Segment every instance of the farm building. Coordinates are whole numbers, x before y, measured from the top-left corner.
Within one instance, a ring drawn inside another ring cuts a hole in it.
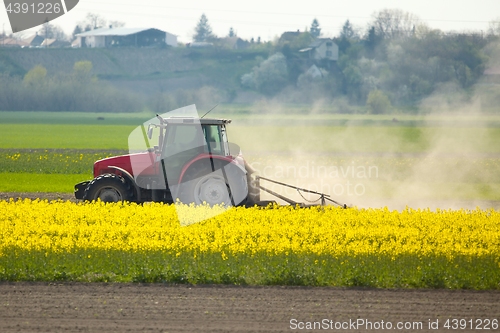
[[[167,45],[175,47],[177,46],[177,36],[161,30],[153,28],[101,28],[81,33],[76,35],[77,39],[73,44],[74,47],[102,48],[107,47],[148,47],[163,46]]]

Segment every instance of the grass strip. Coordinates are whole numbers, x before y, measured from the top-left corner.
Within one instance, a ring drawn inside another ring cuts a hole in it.
[[[43,174],[21,173],[14,173],[2,172],[0,175],[0,192],[49,192],[70,193],[74,193],[74,185],[79,182],[92,179],[92,173],[84,174]]]
[[[78,249],[71,252],[29,251],[16,248],[4,249],[0,259],[0,281],[68,281],[91,282],[148,282],[204,284],[271,285],[402,288],[492,289],[500,289],[500,270],[498,270],[498,259],[493,256],[458,256],[452,259],[441,256],[428,256],[402,255],[395,257],[384,255],[333,256],[294,253],[273,255],[258,253],[252,256],[241,254],[237,255],[216,253],[197,254],[189,251],[180,253],[156,251],[119,251],[92,249]]]

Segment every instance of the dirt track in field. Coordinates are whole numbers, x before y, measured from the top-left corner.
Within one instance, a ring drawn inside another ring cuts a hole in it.
[[[27,198],[33,200],[37,199],[57,200],[70,201],[77,202],[73,193],[52,193],[30,192],[0,192],[0,200],[6,200],[15,199],[13,200],[23,199]]]
[[[493,318],[500,319],[500,291],[398,290],[285,287],[196,286],[156,284],[85,284],[75,283],[59,284],[37,283],[0,283],[0,332],[276,332],[299,331],[290,329],[295,323],[320,321],[326,319],[341,323],[362,319],[371,321],[373,325],[391,322],[394,332],[405,332],[446,331],[444,324],[448,318],[464,319]],[[395,327],[398,322],[422,323],[422,329],[399,330]],[[433,322],[439,319],[439,330],[429,330],[429,319]],[[349,332],[376,331],[362,326]]]
[[[438,208],[446,210],[451,209],[455,210],[463,208],[473,210],[479,207],[482,209],[491,209],[500,210],[500,201],[486,200],[467,201],[463,200],[418,200],[406,201],[391,199],[382,199],[378,200],[366,199],[352,205],[362,208],[381,208],[386,206],[392,210],[404,210],[407,206],[415,209],[420,208],[424,209],[427,208],[434,210]],[[78,202],[75,198],[73,193],[50,193],[28,192],[0,192],[0,200],[8,200],[13,199],[15,200],[28,198],[32,200],[39,199],[44,200],[46,199],[50,201],[55,200],[61,200],[65,201]],[[268,198],[272,200],[274,198]]]

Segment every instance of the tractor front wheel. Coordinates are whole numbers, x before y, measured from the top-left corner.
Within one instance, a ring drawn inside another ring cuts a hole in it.
[[[130,201],[132,196],[130,189],[128,185],[123,178],[117,175],[113,174],[105,174],[97,177],[89,183],[85,190],[83,197],[83,200],[88,201],[93,201],[99,199],[104,202],[109,202]]]

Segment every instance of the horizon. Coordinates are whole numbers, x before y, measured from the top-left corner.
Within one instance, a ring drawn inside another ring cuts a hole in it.
[[[500,19],[500,1],[480,0],[475,2],[443,0],[439,1],[425,0],[402,3],[394,0],[380,0],[375,4],[367,0],[354,0],[347,4],[318,1],[306,4],[302,3],[287,4],[286,9],[278,3],[268,3],[258,0],[248,4],[228,4],[222,0],[213,0],[208,8],[198,0],[187,0],[180,6],[170,6],[162,1],[155,0],[139,3],[129,0],[107,0],[103,1],[81,0],[73,10],[51,22],[51,24],[62,27],[66,35],[71,36],[75,26],[83,21],[88,13],[97,14],[107,20],[106,25],[113,21],[123,22],[127,28],[139,27],[160,29],[178,36],[178,41],[182,43],[190,42],[196,25],[204,12],[215,35],[222,37],[226,36],[231,26],[238,36],[248,40],[260,37],[262,41],[272,41],[284,32],[309,29],[314,18],[318,19],[323,37],[337,37],[343,24],[348,20],[363,33],[365,31],[374,13],[384,9],[398,9],[415,15],[430,27],[445,32],[486,32],[490,23]],[[0,23],[5,34],[10,34],[11,30],[6,11],[2,10],[0,14]],[[15,36],[30,35],[40,30],[41,25],[31,29],[14,34]]]

